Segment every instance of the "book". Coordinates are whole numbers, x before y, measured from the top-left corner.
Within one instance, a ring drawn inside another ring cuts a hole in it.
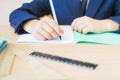
[[[64,30],[64,34],[60,36],[63,38],[61,39],[59,39],[59,37],[56,39],[48,40],[44,41],[38,40],[35,38],[30,34],[24,34],[19,37],[21,38],[18,38],[17,42],[22,43],[47,43],[52,44],[50,43],[55,44],[61,44],[70,43],[74,43],[74,38],[72,30],[70,26],[59,26]]]
[[[73,32],[75,41],[76,44],[85,43],[96,44],[100,44],[113,45],[120,45],[120,34],[112,32],[108,32],[97,34],[93,33],[87,34],[83,34],[75,31]]]
[[[0,52],[7,46],[7,42],[4,38],[0,37]]]
[[[84,43],[87,44],[100,44],[115,45],[120,45],[120,34],[112,32],[108,32],[97,34],[91,33],[87,34],[83,34],[79,32],[73,31],[72,30],[70,26],[59,26],[64,30],[64,34],[62,36],[61,34],[62,40],[58,39],[60,38],[45,41],[41,41],[36,39],[30,34],[25,34],[21,35],[19,39],[18,38],[17,42],[26,43],[53,43],[51,44],[55,43],[59,44],[64,43],[65,45],[65,43],[80,44]]]

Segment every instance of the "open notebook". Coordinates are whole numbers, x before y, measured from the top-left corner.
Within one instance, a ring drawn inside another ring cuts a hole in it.
[[[120,34],[109,32],[98,34],[87,34],[85,35],[75,31],[72,31],[71,27],[69,26],[61,26],[64,31],[64,34],[62,36],[62,40],[58,39],[60,38],[46,41],[41,41],[36,39],[32,36],[29,34],[25,34],[21,35],[21,36],[17,41],[17,42],[21,42],[24,43],[22,42],[27,43],[59,43],[57,44],[61,43],[59,44],[64,43],[77,43],[75,44],[85,43],[100,44],[107,44],[120,45]]]
[[[55,43],[59,44],[64,43],[74,43],[74,38],[73,33],[70,26],[62,26],[60,27],[64,30],[64,34],[60,37],[62,37],[61,41],[59,38],[45,41],[41,41],[36,39],[31,35],[29,34],[25,34],[21,35],[19,39],[18,38],[17,42],[26,43],[50,43],[55,44],[53,43],[57,44]]]

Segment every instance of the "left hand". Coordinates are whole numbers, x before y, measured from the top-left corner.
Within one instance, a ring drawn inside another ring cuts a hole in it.
[[[118,30],[118,29],[120,25],[116,22],[112,20],[106,19],[102,20],[98,20],[85,16],[83,17],[77,18],[73,21],[72,25],[72,29],[76,31],[80,32],[84,34],[87,34],[88,32],[99,33],[110,31],[114,31]]]

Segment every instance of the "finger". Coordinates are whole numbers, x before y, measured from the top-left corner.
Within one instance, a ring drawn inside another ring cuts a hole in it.
[[[47,22],[57,33],[58,34],[60,35],[63,34],[63,31],[56,22],[50,19],[48,19]]]
[[[36,39],[44,41],[47,40],[45,37],[38,33],[34,33],[36,34],[32,34]]]
[[[50,25],[45,22],[43,29],[47,31],[52,37],[52,38],[56,38],[60,35],[50,26],[52,25]]]
[[[78,26],[83,24],[87,21],[85,21],[85,17],[81,17],[76,19],[75,19],[72,24],[72,29],[76,31],[78,30]]]
[[[73,20],[72,25],[73,27],[76,23],[76,22],[80,21],[84,21],[88,20],[88,17],[86,16],[82,16],[84,17],[80,17]]]
[[[76,26],[77,30],[75,31],[82,32],[82,28],[83,30],[84,26],[85,28],[87,23],[81,22],[77,23],[76,22]]]
[[[75,30],[75,32],[77,28],[75,27],[77,26],[75,26],[79,19],[77,18],[72,22],[72,26],[71,24],[73,30]]]
[[[88,34],[86,33],[91,32],[91,28],[89,27],[85,27],[82,31],[83,34]]]
[[[86,26],[87,28],[87,23],[79,23],[77,26],[77,30],[78,32],[82,32],[82,31]]]
[[[74,31],[78,31],[78,27],[76,26],[74,26],[73,29]]]
[[[52,39],[52,37],[43,27],[43,26],[39,28],[38,33],[42,35],[44,37],[49,40],[50,39]]]

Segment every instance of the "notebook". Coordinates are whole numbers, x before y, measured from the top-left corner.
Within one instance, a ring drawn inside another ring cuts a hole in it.
[[[19,39],[18,38],[17,42],[26,43],[50,43],[54,44],[52,43],[59,43],[57,44],[65,43],[63,44],[67,43],[82,44],[82,43],[93,44],[105,44],[116,45],[120,45],[120,34],[115,33],[111,32],[109,32],[98,34],[94,34],[92,33],[88,34],[84,34],[74,31],[73,32],[70,26],[62,26],[60,27],[64,30],[64,34],[60,37],[62,37],[62,40],[58,39],[60,38],[56,39],[44,41],[42,41],[35,39],[32,35],[28,34],[25,34],[21,35]]]
[[[41,41],[34,38],[32,35],[28,34],[24,34],[19,37],[21,38],[18,38],[17,42],[22,43],[47,43],[52,44],[50,43],[55,44],[61,44],[70,43],[74,43],[74,39],[72,30],[70,26],[62,26],[60,27],[64,30],[64,34],[62,35],[61,36],[62,39],[60,40],[59,38],[45,41]]]
[[[6,47],[7,43],[7,42],[4,38],[0,37],[0,52]]]
[[[73,33],[74,35],[75,43],[79,44],[82,43],[86,43],[97,44],[101,44],[114,45],[120,45],[120,34],[111,32],[109,32],[98,34],[92,34],[94,33],[88,34],[82,34],[78,32],[74,31]]]

